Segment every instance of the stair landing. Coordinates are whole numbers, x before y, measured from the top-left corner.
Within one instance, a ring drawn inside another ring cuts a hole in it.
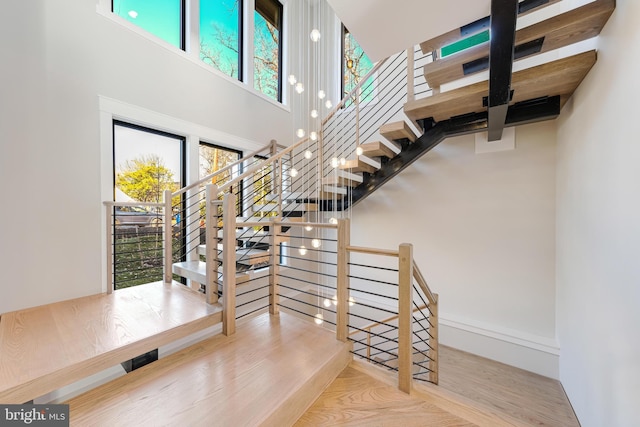
[[[152,283],[118,290],[110,294],[100,294],[3,314],[0,318],[0,402],[7,404],[18,404],[26,402],[120,363],[221,322],[222,310],[220,305],[206,305],[204,296],[180,284]]]
[[[218,335],[145,366],[122,377],[68,401],[72,425],[140,425],[142,419],[146,425],[191,426],[284,426],[293,424],[351,360],[350,345],[336,340],[335,333],[285,313],[274,317],[267,313],[239,322],[236,333],[231,336]]]

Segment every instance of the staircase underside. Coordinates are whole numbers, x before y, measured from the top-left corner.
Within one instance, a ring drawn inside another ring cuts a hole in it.
[[[513,39],[494,37],[491,41],[441,59],[428,63],[424,67],[425,78],[431,88],[439,88],[441,84],[452,82],[486,69],[490,69],[490,80],[442,92],[435,90],[431,96],[407,102],[403,109],[408,119],[420,128],[423,134],[416,138],[406,132],[409,126],[403,121],[385,125],[381,129],[388,127],[396,132],[389,132],[387,138],[402,148],[399,154],[393,155],[372,145],[372,141],[363,141],[361,146],[373,155],[380,155],[380,167],[353,169],[363,174],[362,184],[348,188],[346,196],[320,202],[320,210],[344,210],[364,199],[427,152],[449,137],[488,131],[490,141],[501,138],[502,128],[555,119],[596,62],[596,51],[589,51],[511,73],[512,61],[564,47],[598,35],[615,9],[615,0],[596,0],[583,6],[513,32]],[[462,38],[468,29],[461,28],[421,44],[423,52],[430,52]],[[514,54],[505,58],[490,59],[490,52],[494,44],[500,45],[498,51],[511,49]],[[492,20],[486,18],[469,26],[479,25],[479,31],[486,28]],[[498,21],[503,17],[499,16],[494,19]]]

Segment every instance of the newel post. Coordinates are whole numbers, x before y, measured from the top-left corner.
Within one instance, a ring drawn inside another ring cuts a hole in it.
[[[172,199],[170,190],[164,190],[164,215],[163,224],[164,246],[164,258],[163,269],[164,283],[168,284],[172,283],[172,233],[173,229],[172,224]]]
[[[343,342],[347,342],[348,330],[348,312],[349,262],[349,257],[348,246],[350,246],[350,223],[348,219],[340,219],[338,222],[338,228],[337,277],[337,310],[336,329],[337,339]]]
[[[223,265],[223,334],[229,336],[235,334],[236,302],[236,214],[235,195],[231,193],[225,193],[223,203],[223,249],[222,253]]]
[[[412,245],[404,243],[399,246],[399,268],[398,329],[398,362],[399,390],[409,394],[411,390],[412,376],[412,311],[413,297],[412,292],[413,264]]]

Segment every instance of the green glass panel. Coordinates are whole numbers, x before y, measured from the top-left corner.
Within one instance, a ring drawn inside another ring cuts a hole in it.
[[[441,57],[443,58],[489,41],[490,37],[488,29],[486,31],[479,33],[446,46],[441,48]]]

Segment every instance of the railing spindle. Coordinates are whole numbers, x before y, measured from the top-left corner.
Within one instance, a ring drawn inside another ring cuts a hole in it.
[[[218,193],[218,186],[213,184],[208,184],[206,188],[206,216],[205,220],[206,234],[206,277],[205,292],[207,303],[212,304],[218,302],[218,271],[219,267],[218,250],[218,218],[217,213],[220,202],[217,197]]]
[[[337,283],[336,287],[337,299],[337,322],[336,331],[338,340],[346,342],[348,333],[348,295],[349,255],[347,248],[350,244],[350,223],[348,219],[340,219],[338,222],[338,243],[337,266]]]
[[[164,283],[168,284],[172,283],[172,263],[173,265],[172,256],[172,226],[171,222],[172,216],[172,192],[169,190],[164,190],[164,217],[163,224],[164,246],[164,262],[163,269]]]
[[[112,204],[105,204],[106,210],[106,243],[107,247],[106,256],[107,257],[106,274],[107,294],[113,293],[114,287],[114,273],[115,271],[113,250],[115,227],[113,215],[114,207]]]

